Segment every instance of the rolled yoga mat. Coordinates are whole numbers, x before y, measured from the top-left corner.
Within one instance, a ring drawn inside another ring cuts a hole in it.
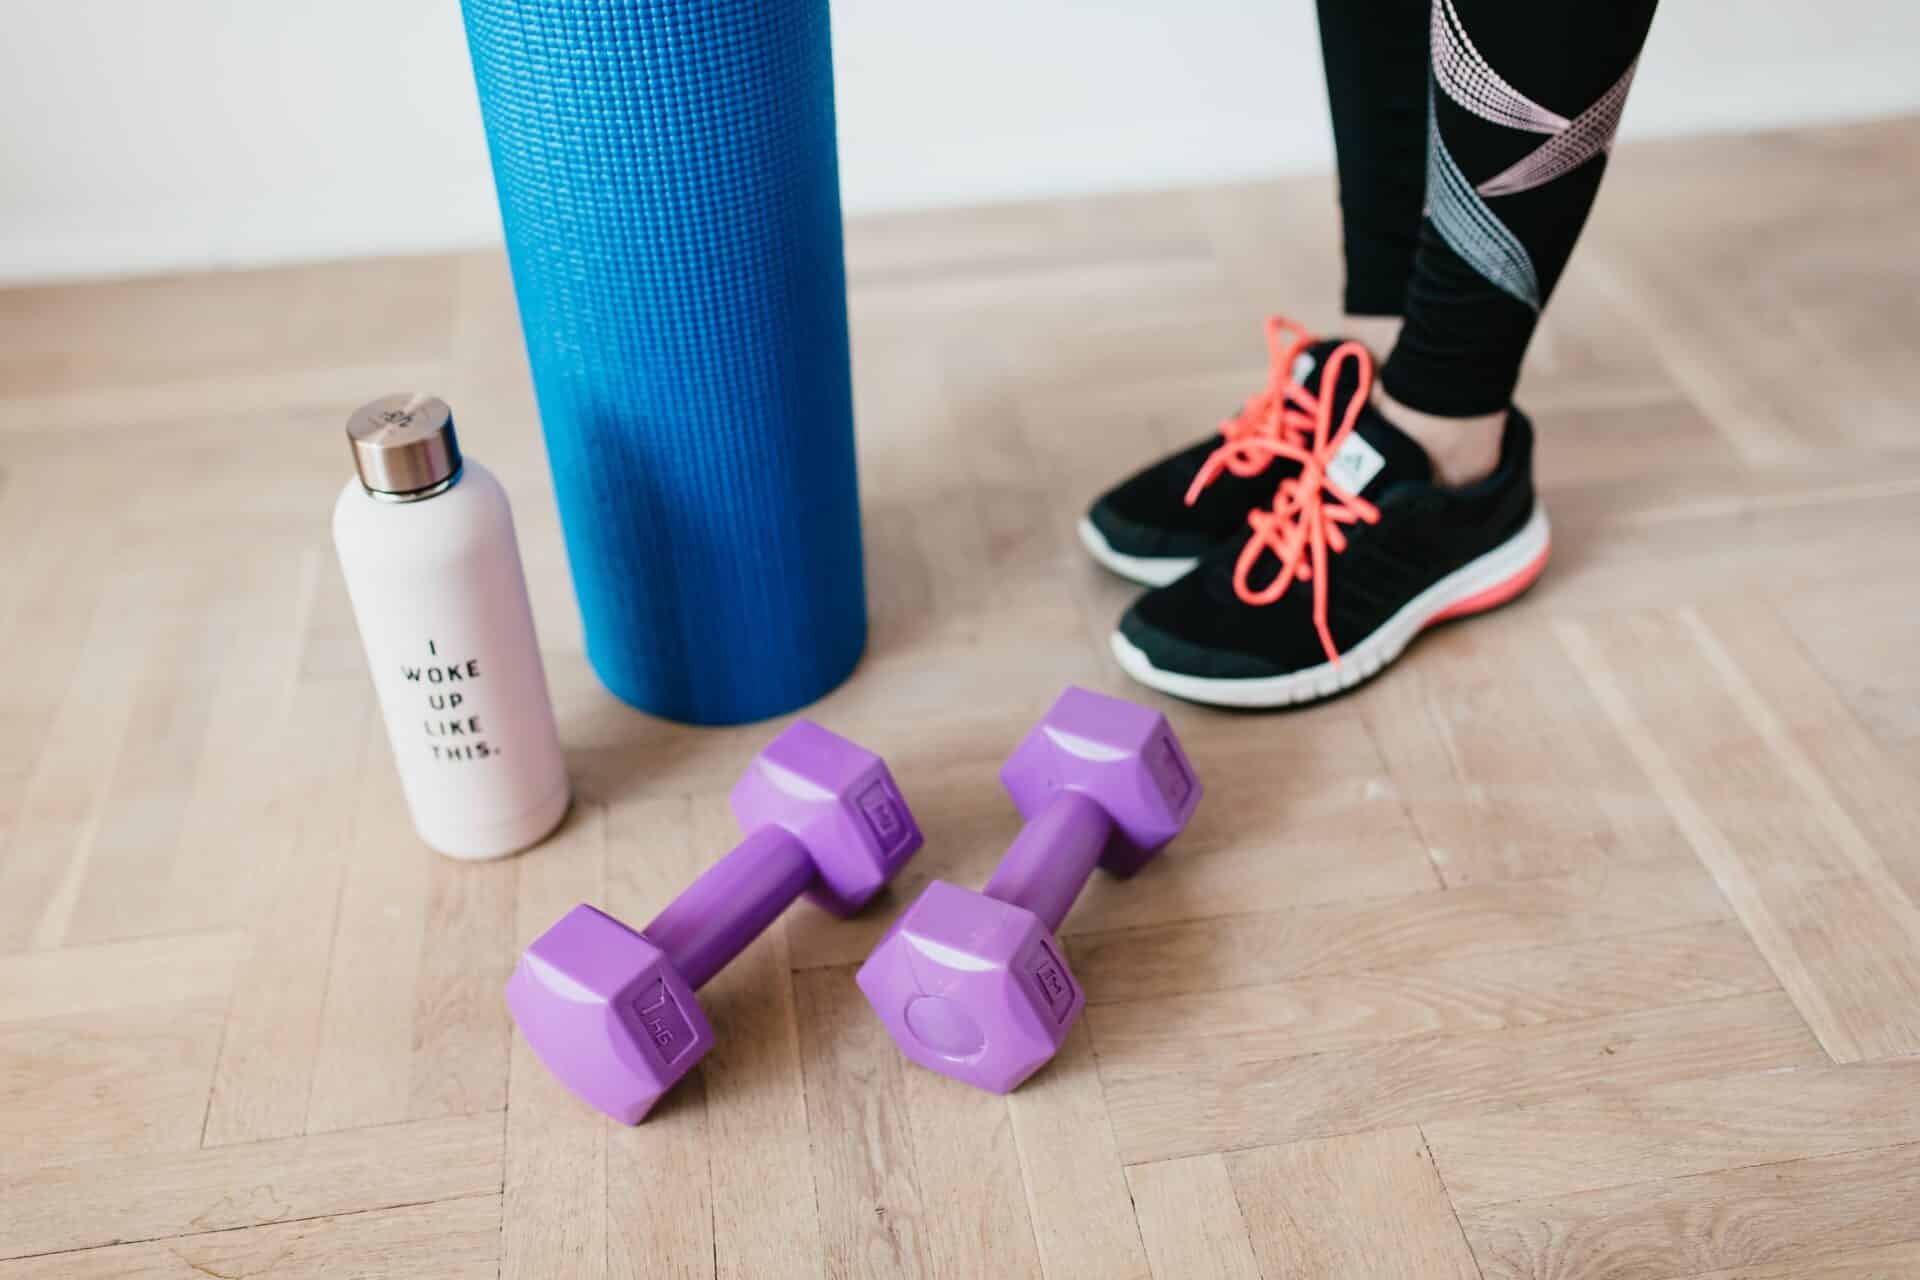
[[[846,677],[864,648],[866,622],[855,464],[827,0],[461,0],[517,294],[590,662],[611,692],[640,708],[683,721],[725,723],[765,718],[814,700]]]

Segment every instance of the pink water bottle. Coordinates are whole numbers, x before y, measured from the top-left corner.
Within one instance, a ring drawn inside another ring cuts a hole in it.
[[[333,534],[413,823],[424,842],[451,858],[486,859],[511,854],[539,841],[556,827],[568,808],[570,793],[507,497],[492,473],[460,454],[449,406],[432,396],[400,394],[373,401],[354,412],[346,427],[358,475],[344,486],[333,513]]]

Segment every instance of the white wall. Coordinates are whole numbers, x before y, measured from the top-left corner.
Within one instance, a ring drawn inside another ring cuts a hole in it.
[[[456,0],[0,0],[0,279],[17,280],[465,246],[499,235]],[[850,212],[1324,169],[1331,162],[1311,0],[834,0],[844,188]],[[1625,117],[1629,137],[1839,119],[1920,110],[1920,6],[1905,0],[1828,0],[1817,7],[1776,0],[1666,0]]]

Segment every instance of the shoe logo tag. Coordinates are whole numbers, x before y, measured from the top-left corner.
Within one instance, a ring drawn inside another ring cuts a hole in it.
[[[1312,352],[1302,351],[1295,359],[1289,373],[1290,379],[1296,383],[1303,383],[1312,373],[1316,365],[1316,359]]]
[[[1329,480],[1351,495],[1358,496],[1385,466],[1385,457],[1357,432],[1351,432],[1325,470]]]

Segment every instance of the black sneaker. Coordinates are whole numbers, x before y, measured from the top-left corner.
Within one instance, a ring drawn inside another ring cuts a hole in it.
[[[1095,560],[1118,575],[1147,586],[1162,586],[1177,580],[1214,548],[1245,530],[1246,511],[1272,502],[1281,480],[1298,471],[1298,464],[1277,456],[1270,445],[1279,441],[1304,446],[1312,430],[1322,367],[1337,343],[1320,341],[1296,323],[1274,316],[1265,324],[1271,363],[1270,384],[1210,436],[1145,468],[1100,497],[1078,524],[1081,540]]]
[[[1326,360],[1341,391],[1349,361],[1359,374],[1360,394],[1339,395],[1341,420],[1323,411],[1306,447],[1283,446],[1278,456],[1292,463],[1270,504],[1242,515],[1249,536],[1206,553],[1191,573],[1142,597],[1124,616],[1110,643],[1126,673],[1150,687],[1189,700],[1233,707],[1274,707],[1324,699],[1364,681],[1392,662],[1423,627],[1505,604],[1534,583],[1549,557],[1549,528],[1531,481],[1532,428],[1523,413],[1510,409],[1497,470],[1475,485],[1454,489],[1436,486],[1425,452],[1362,398],[1371,385],[1371,358],[1356,344],[1345,344]]]

